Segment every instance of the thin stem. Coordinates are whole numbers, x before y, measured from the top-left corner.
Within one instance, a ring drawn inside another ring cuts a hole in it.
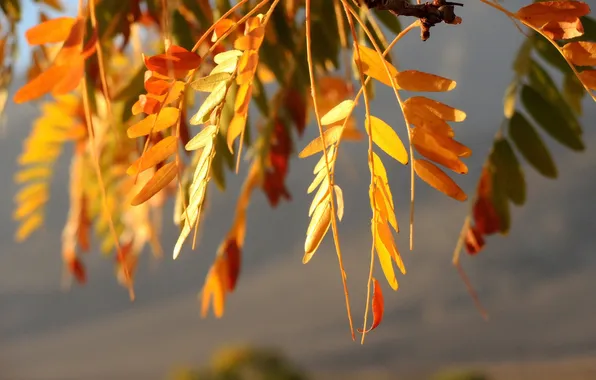
[[[311,19],[311,0],[306,0],[305,7],[306,38],[307,50],[307,57],[311,90],[311,96],[313,100],[313,106],[323,147],[323,156],[325,160],[326,169],[327,173],[327,177],[331,191],[330,192],[331,214],[332,231],[340,268],[346,301],[346,305],[349,323],[352,339],[355,340],[355,336],[353,326],[346,276],[343,264],[337,228],[336,214],[333,187],[333,180],[331,174],[329,160],[327,156],[327,151],[323,129],[320,120],[320,116],[317,101],[312,56]]]

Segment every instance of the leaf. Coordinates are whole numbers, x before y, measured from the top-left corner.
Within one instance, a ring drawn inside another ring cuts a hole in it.
[[[305,254],[303,258],[303,265],[309,262],[325,236],[331,224],[331,208],[329,202],[322,202],[316,209],[312,217],[307,230],[307,235],[304,248],[305,250]]]
[[[590,9],[588,5],[579,1],[548,1],[531,4],[523,7],[516,12],[517,17],[531,25],[540,28],[548,22],[564,20],[571,17],[580,17],[590,13]]]
[[[411,109],[415,109],[419,112],[425,112],[430,111],[438,117],[446,121],[463,122],[467,116],[465,112],[429,98],[421,96],[414,96],[407,99],[406,102]]]
[[[375,236],[375,245],[380,264],[383,272],[389,284],[393,290],[398,290],[398,284],[392,261],[392,257],[390,253],[390,247],[386,246],[392,242],[383,241],[382,237],[378,230],[380,225],[385,224],[376,222],[377,230]]]
[[[32,214],[21,224],[16,233],[15,238],[16,242],[22,242],[43,224],[43,215],[40,211],[36,213]]]
[[[418,106],[414,103],[410,103],[410,98],[404,102],[404,114],[406,119],[409,123],[418,127],[423,127],[428,128],[436,134],[444,135],[450,137],[454,137],[454,132],[447,122],[432,112],[429,112],[427,108]]]
[[[351,111],[354,104],[353,100],[344,100],[329,111],[323,116],[322,116],[320,121],[322,125],[330,125],[343,120],[348,117]]]
[[[13,101],[18,104],[27,102],[38,98],[50,92],[63,77],[67,74],[70,69],[67,65],[51,65],[48,69],[44,71],[17,91],[14,96]]]
[[[408,163],[408,154],[402,142],[395,131],[387,124],[382,120],[371,115],[369,125],[369,119],[365,120],[365,128],[370,136],[370,124],[372,127],[372,136],[374,143],[386,153],[397,161],[405,165]]]
[[[506,193],[513,203],[517,205],[523,205],[526,198],[526,185],[523,173],[513,150],[507,139],[502,138],[495,141],[492,152],[490,156],[490,160],[495,169],[498,183],[502,183]]]
[[[524,85],[522,89],[521,96],[522,101],[527,110],[535,121],[550,135],[562,144],[576,151],[581,151],[585,149],[581,136],[576,133],[561,114],[559,108],[545,100],[543,96],[531,87]]]
[[[492,179],[492,191],[490,200],[498,216],[499,224],[498,222],[499,232],[504,235],[507,234],[510,228],[510,212],[507,191],[507,184],[502,179],[500,175],[493,166],[491,173]]]
[[[327,177],[325,177],[322,182],[315,195],[311,204],[308,214],[310,218],[319,204],[324,201],[330,201],[328,196],[330,193],[329,180],[328,182]]]
[[[216,87],[209,95],[205,100],[197,112],[190,120],[190,125],[199,125],[205,123],[209,119],[211,112],[219,106],[224,100],[226,96],[227,90],[227,82],[220,82]]]
[[[72,28],[76,21],[76,19],[72,17],[57,17],[36,25],[26,31],[25,36],[29,45],[38,45],[61,42],[65,41],[68,37]]]
[[[414,168],[417,175],[424,181],[432,187],[448,196],[460,201],[464,201],[467,199],[467,195],[463,191],[451,178],[440,169],[429,161],[422,159],[416,159],[414,162]]]
[[[583,85],[575,74],[571,73],[564,76],[563,87],[563,95],[573,112],[579,115],[583,114],[582,113],[582,102],[584,97],[586,93]]]
[[[314,179],[309,186],[307,190],[308,195],[309,194],[316,189],[325,178],[327,178],[327,171],[325,170],[320,170],[317,174]],[[330,170],[331,168],[331,162],[330,164]]]
[[[231,74],[226,72],[219,72],[221,73],[212,74],[205,77],[200,78],[190,83],[190,85],[194,90],[204,92],[213,92],[220,83],[228,81],[231,77]]]
[[[583,26],[580,19],[577,17],[571,17],[564,20],[557,20],[551,21],[544,25],[541,29],[544,34],[549,38],[553,40],[571,39],[582,36],[584,32]]]
[[[589,88],[592,90],[596,90],[596,70],[585,70],[581,72],[580,71],[579,76],[580,80]]]
[[[168,136],[159,141],[158,143],[152,146],[127,169],[127,174],[131,176],[135,175],[160,163],[176,152],[178,138],[174,136]]]
[[[139,205],[147,201],[157,193],[167,186],[176,176],[178,172],[176,162],[173,161],[166,164],[156,171],[152,178],[148,181],[138,194],[135,196],[131,202],[132,207],[133,206]]]
[[[516,98],[518,86],[518,81],[514,79],[509,85],[506,90],[504,98],[504,114],[507,119],[510,119],[515,112]]]
[[[345,129],[340,125],[336,125],[324,131],[323,135],[325,142],[327,148],[332,145],[339,141]],[[323,142],[320,136],[312,140],[299,154],[299,158],[305,158],[317,153],[323,150]]]
[[[142,120],[136,123],[127,129],[127,136],[130,138],[134,138],[147,135],[165,130],[177,123],[180,113],[178,109],[174,107],[165,107],[157,114],[153,114],[149,115]]]
[[[382,223],[379,223],[378,227],[378,231],[381,241],[383,245],[388,251],[390,256],[396,263],[402,274],[406,275],[406,270],[403,262],[397,249],[397,247],[389,226],[383,218]]]
[[[334,185],[335,195],[336,193],[337,212],[337,216],[340,221],[342,220],[344,213],[344,203],[343,192],[339,186],[338,185]]]
[[[530,164],[541,174],[549,178],[557,178],[557,169],[547,148],[534,128],[526,118],[521,114],[516,112],[510,120],[509,125],[509,135],[519,151]]]
[[[362,68],[364,74],[378,80],[384,84],[391,87],[391,81],[386,72],[383,62],[384,61],[388,67],[390,75],[395,78],[397,76],[398,72],[396,68],[388,62],[380,57],[375,50],[355,43],[354,56],[354,61],[358,64],[358,53],[359,51]],[[358,52],[355,50],[358,49]]]
[[[452,80],[445,78],[436,75],[415,70],[406,70],[398,73],[396,77],[398,86],[402,89],[407,91],[428,92],[444,92],[453,90],[456,86],[456,82]]]
[[[381,322],[383,318],[384,310],[384,301],[381,288],[379,282],[373,276],[373,283],[374,285],[372,305],[373,317],[373,322],[370,328],[365,332],[367,333],[378,327]],[[358,328],[358,332],[363,333],[362,329]]]
[[[467,174],[468,170],[467,166],[461,161],[456,153],[448,149],[440,142],[442,141],[449,140],[449,138],[435,135],[425,128],[415,127],[411,133],[411,142],[414,147],[419,153],[427,158],[452,170],[460,174]]]
[[[217,64],[221,64],[231,59],[239,59],[243,54],[243,52],[238,50],[229,50],[227,51],[221,52],[214,56],[214,62]]]

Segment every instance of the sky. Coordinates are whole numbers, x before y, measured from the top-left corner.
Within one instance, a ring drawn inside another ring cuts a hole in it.
[[[186,247],[178,260],[144,261],[137,276],[137,301],[130,303],[126,291],[115,282],[111,262],[95,254],[85,258],[91,274],[89,284],[65,292],[60,286],[61,267],[59,234],[66,216],[67,198],[63,187],[67,177],[67,157],[62,157],[54,179],[45,228],[23,244],[13,243],[12,198],[18,188],[12,183],[18,153],[36,115],[36,106],[7,104],[7,133],[0,143],[0,224],[0,379],[52,380],[89,379],[161,379],[176,366],[200,366],[219,347],[240,343],[277,346],[299,364],[312,370],[383,369],[400,373],[464,363],[561,359],[596,354],[596,331],[592,325],[596,311],[596,266],[593,209],[596,179],[589,175],[596,167],[596,134],[591,128],[596,115],[596,105],[586,100],[583,121],[587,151],[580,154],[570,152],[544,136],[561,171],[557,181],[542,178],[525,164],[529,200],[523,208],[513,208],[513,228],[508,237],[491,238],[485,251],[475,258],[464,256],[464,264],[491,316],[488,322],[481,320],[449,260],[469,205],[452,200],[417,181],[415,251],[407,251],[407,233],[399,234],[398,243],[409,273],[399,277],[400,289],[393,293],[385,286],[386,315],[383,324],[368,337],[364,347],[350,340],[341,285],[331,238],[326,239],[309,265],[301,264],[310,197],[306,192],[316,159],[292,160],[288,186],[294,199],[272,211],[258,191],[250,208],[243,269],[237,291],[228,299],[226,314],[222,320],[200,319],[197,295],[221,239],[228,229],[241,179],[228,175],[230,192],[216,195],[205,225],[204,238],[196,252]],[[473,0],[461,10],[462,25],[433,27],[430,39],[422,44],[416,32],[406,37],[395,49],[401,69],[414,68],[455,79],[459,85],[451,93],[430,96],[467,112],[467,120],[455,126],[456,137],[474,150],[467,176],[457,176],[457,181],[469,195],[475,189],[480,169],[502,117],[502,96],[513,74],[511,68],[512,57],[523,39],[506,17]],[[366,144],[347,144],[338,164],[338,179],[346,200],[345,215],[340,227],[355,321],[362,322],[369,248]],[[407,224],[410,172],[396,164],[387,167],[397,206],[397,216],[402,226]],[[403,124],[391,91],[379,88],[372,113],[394,125],[403,138]],[[177,232],[171,225],[163,231],[163,247],[173,247]],[[299,147],[317,134],[311,124]],[[522,2],[509,0],[506,5],[514,11]],[[163,220],[171,221],[170,209]]]

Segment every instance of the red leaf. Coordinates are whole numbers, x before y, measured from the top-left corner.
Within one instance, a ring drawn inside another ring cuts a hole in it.
[[[87,278],[86,277],[86,271],[83,265],[79,259],[75,257],[72,258],[72,259],[68,261],[67,266],[69,271],[75,278],[79,284],[83,284],[86,283]]]
[[[227,291],[232,292],[234,291],[240,271],[240,267],[241,253],[240,249],[235,238],[227,239],[224,253],[225,257],[225,261],[227,266],[226,288]]]
[[[373,292],[372,306],[373,318],[373,322],[370,328],[365,331],[365,334],[373,330],[378,327],[382,320],[384,312],[384,300],[380,284],[374,277],[373,280],[374,287]],[[359,328],[357,331],[363,334],[363,330]]]
[[[466,250],[470,255],[474,255],[480,252],[484,248],[485,242],[483,237],[476,227],[470,227],[467,232],[465,240]]]

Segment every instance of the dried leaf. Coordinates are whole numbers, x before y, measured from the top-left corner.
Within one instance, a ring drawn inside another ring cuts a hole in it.
[[[444,92],[453,90],[456,86],[456,82],[452,80],[432,74],[414,70],[409,70],[405,71],[402,71],[397,74],[397,82],[400,88],[407,91],[428,92]]]
[[[467,199],[467,195],[463,191],[451,178],[440,169],[429,161],[421,159],[414,160],[414,168],[417,175],[428,184],[432,187],[457,200],[464,201]]]
[[[382,291],[379,282],[373,276],[373,285],[374,283],[373,292],[372,308],[373,314],[373,322],[370,328],[366,330],[366,334],[379,326],[383,318],[384,310],[384,301]],[[362,329],[358,328],[358,332],[363,333]]]
[[[317,207],[311,219],[311,221],[307,230],[307,235],[304,248],[305,250],[305,254],[303,258],[303,265],[309,262],[325,236],[331,224],[331,208],[329,202],[324,202]]]
[[[321,185],[316,192],[310,207],[309,210],[308,216],[311,217],[313,213],[320,203],[324,201],[329,202],[329,197],[330,191],[329,182],[326,176],[323,180]]]
[[[321,117],[321,125],[330,125],[342,121],[347,117],[348,117],[351,111],[354,104],[353,100],[344,100],[329,111],[325,115]]]
[[[369,124],[369,119],[365,120],[365,127],[370,136],[370,130],[368,125],[372,125],[372,136],[374,143],[386,153],[397,161],[405,165],[408,163],[408,154],[402,142],[395,131],[387,124],[382,120],[371,115]]]
[[[166,164],[156,171],[152,178],[148,181],[138,194],[135,196],[131,202],[131,206],[136,206],[145,202],[167,186],[177,175],[177,166],[175,160]]]
[[[154,166],[163,161],[176,152],[178,138],[174,136],[168,136],[161,140],[156,144],[152,146],[127,169],[127,174],[131,176],[139,173]]]
[[[572,42],[567,44],[563,46],[563,52],[566,57],[575,65],[580,66],[592,66],[596,65],[596,42],[578,41],[580,42]]]
[[[140,121],[136,123],[127,129],[127,136],[130,138],[134,138],[147,135],[161,131],[171,127],[177,123],[180,113],[179,109],[172,107],[165,107],[157,114],[152,114]]]

